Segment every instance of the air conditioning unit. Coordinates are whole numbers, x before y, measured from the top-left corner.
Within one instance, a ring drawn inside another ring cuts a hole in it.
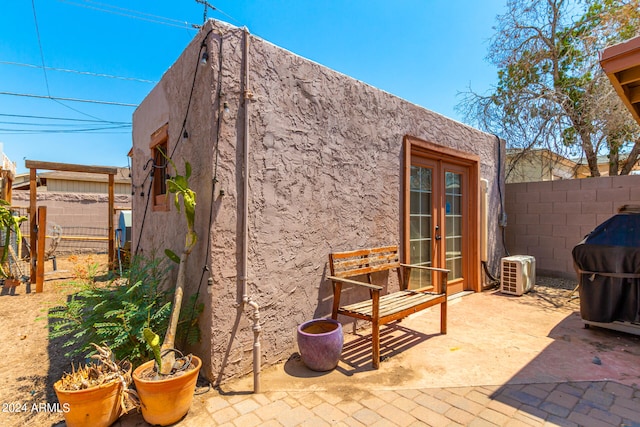
[[[535,257],[527,255],[516,255],[502,258],[501,263],[501,282],[500,291],[507,294],[517,295],[519,296],[533,289],[536,279],[535,274]]]

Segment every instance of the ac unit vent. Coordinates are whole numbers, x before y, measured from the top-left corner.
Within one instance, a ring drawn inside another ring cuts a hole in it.
[[[507,294],[517,295],[519,296],[533,289],[536,280],[535,273],[535,257],[527,255],[516,255],[502,258],[501,263],[501,284],[500,291]]]

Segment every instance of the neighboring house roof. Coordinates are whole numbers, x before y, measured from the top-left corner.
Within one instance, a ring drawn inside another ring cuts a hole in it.
[[[15,175],[16,171],[16,167],[15,163],[11,162],[9,158],[2,152],[0,150],[1,158],[2,156],[1,161],[2,163],[0,169],[1,170],[11,179],[13,179]]]
[[[38,179],[37,186],[46,186],[48,181],[68,181],[83,182],[108,183],[108,176],[104,174],[76,172],[56,171],[51,171],[47,172],[40,172],[36,175]],[[114,176],[114,184],[131,184],[130,169],[128,168],[118,168],[117,172]],[[13,187],[14,190],[29,190],[29,174],[21,174],[16,176]]]
[[[533,149],[524,151],[520,149],[507,149],[507,182],[519,182],[544,181],[558,179],[585,178],[590,176],[588,165],[585,164],[583,158],[579,158],[569,159],[548,149]],[[602,176],[608,175],[609,169],[609,157],[605,155],[597,157],[598,167]],[[622,162],[626,160],[627,154],[620,155],[619,161]],[[632,173],[640,170],[640,165],[636,164],[633,169]]]
[[[612,83],[619,96],[631,113],[636,121],[640,124],[640,35],[625,42],[614,45],[603,50],[600,55],[600,64]]]
[[[524,151],[520,149],[507,149],[507,174],[506,179],[508,183],[517,182],[546,181],[550,180],[575,178],[581,176],[576,176],[577,166],[575,162],[548,149],[533,149]]]

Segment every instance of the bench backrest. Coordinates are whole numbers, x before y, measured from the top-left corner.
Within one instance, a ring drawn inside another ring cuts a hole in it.
[[[330,271],[332,276],[347,278],[362,275],[367,275],[375,272],[384,271],[400,267],[398,245],[372,248],[351,251],[330,253],[329,258]]]

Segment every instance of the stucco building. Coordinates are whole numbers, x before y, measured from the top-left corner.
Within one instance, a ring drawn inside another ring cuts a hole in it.
[[[288,358],[295,350],[295,327],[308,319],[330,315],[332,294],[330,281],[326,280],[328,252],[391,244],[399,244],[405,261],[450,268],[449,292],[479,291],[482,283],[481,261],[485,259],[496,272],[502,252],[498,240],[504,145],[496,138],[279,48],[240,29],[210,20],[133,114],[132,182],[143,185],[133,197],[133,246],[146,254],[166,248],[179,252],[184,244],[185,219],[170,201],[163,179],[176,174],[161,153],[168,153],[182,175],[187,160],[194,170],[189,183],[197,193],[196,230],[200,238],[188,262],[187,293],[197,293],[206,306],[199,322],[204,338],[192,351],[203,358],[205,375],[216,382],[252,370],[253,310],[243,304],[243,296],[259,305],[263,365]],[[392,290],[398,286],[392,275],[374,278]],[[348,290],[349,298],[357,298],[360,290]],[[486,198],[481,191],[481,180],[486,180]],[[480,215],[484,199],[485,218]]]

